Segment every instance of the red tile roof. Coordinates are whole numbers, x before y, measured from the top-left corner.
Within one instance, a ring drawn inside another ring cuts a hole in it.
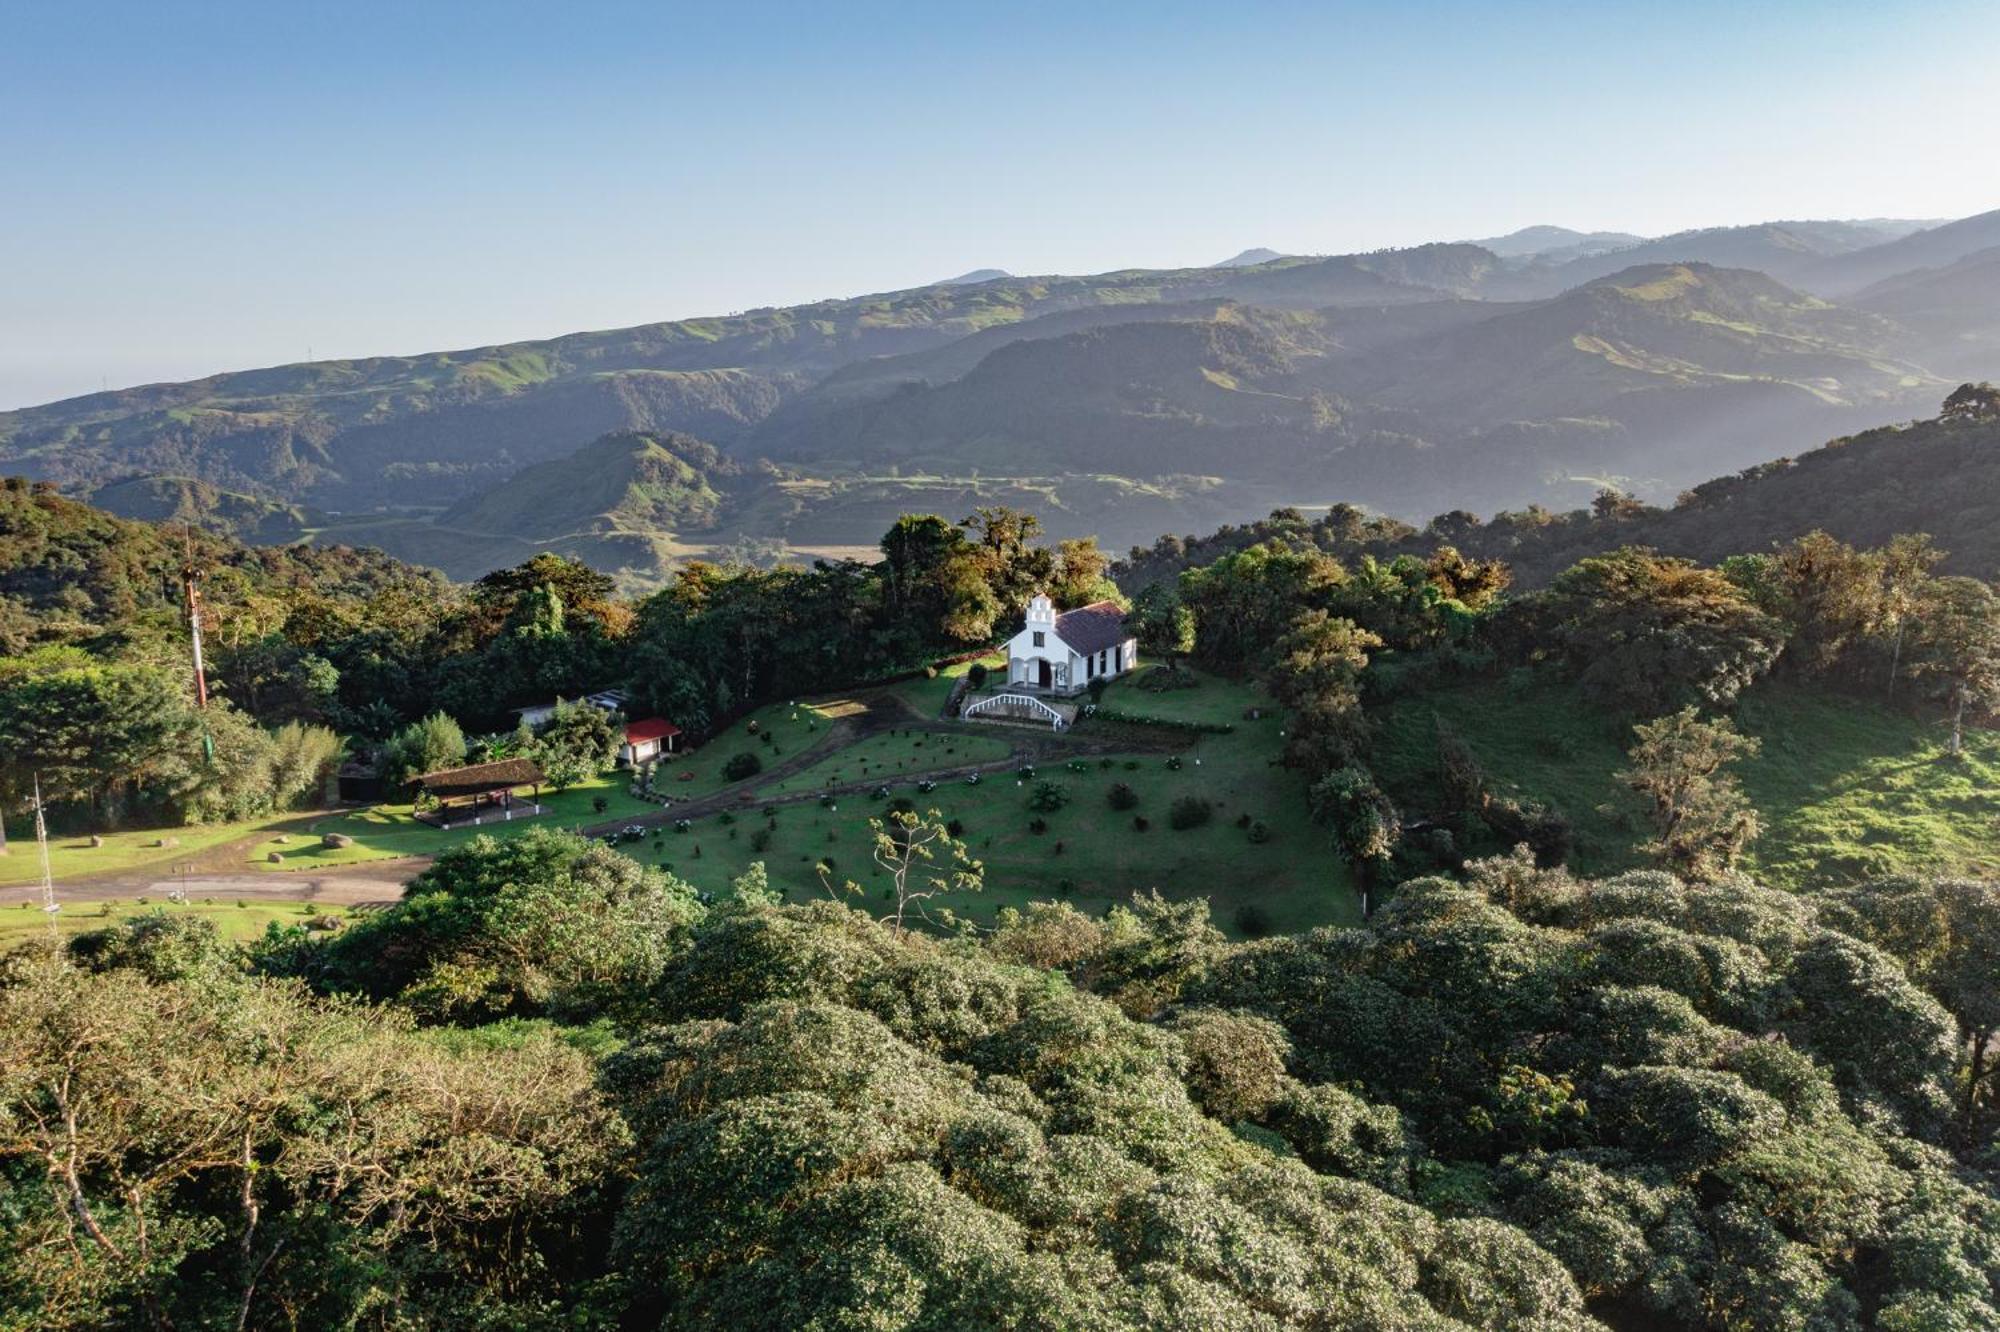
[[[628,743],[635,744],[664,739],[682,734],[680,728],[662,719],[654,717],[628,723],[625,728],[625,738]]]

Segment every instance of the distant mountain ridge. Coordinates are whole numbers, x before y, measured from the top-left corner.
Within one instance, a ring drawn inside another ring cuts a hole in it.
[[[1994,378],[2000,211],[1928,228],[1891,219],[1777,222],[1648,239],[1540,225],[1490,240],[1315,257],[1251,250],[1213,267],[1033,277],[982,269],[921,288],[450,352],[281,366],[98,394],[0,414],[0,466],[146,512],[204,513],[220,531],[267,522],[323,540],[366,541],[464,573],[505,547],[560,540],[610,542],[634,578],[654,576],[696,545],[860,532],[916,470],[931,495],[1076,494],[1054,520],[1125,539],[1140,525],[1255,511],[1273,491],[1415,514],[1442,507],[1572,501],[1607,479],[1656,498],[1696,479],[1908,415],[1947,379]],[[1850,306],[1828,301],[1829,283],[1852,287]]]

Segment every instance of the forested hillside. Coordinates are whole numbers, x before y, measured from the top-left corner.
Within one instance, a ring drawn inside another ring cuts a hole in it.
[[[1991,378],[1994,335],[1986,291],[1994,214],[1949,223],[1792,221],[1637,239],[1532,228],[1487,247],[1467,243],[1078,277],[984,274],[904,291],[428,355],[300,364],[120,390],[0,414],[0,465],[140,517],[209,513],[218,531],[380,547],[468,578],[521,561],[542,540],[616,573],[624,586],[656,586],[679,562],[723,552],[852,553],[901,506],[934,503],[898,484],[914,474],[937,496],[979,489],[984,503],[1035,504],[1058,536],[1098,535],[1113,547],[1265,512],[1274,499],[1362,505],[1409,520],[1448,509],[1571,508],[1607,482],[1653,503],[1705,479],[1915,415],[1955,380]],[[600,456],[596,440],[633,433],[672,440],[717,500],[629,503],[625,458]],[[550,477],[601,474],[553,507],[540,503]],[[706,449],[743,468],[725,487]]]
[[[1116,572],[1129,587],[1176,578],[1181,571],[1264,541],[1279,540],[1345,556],[1427,553],[1446,543],[1468,554],[1506,560],[1520,585],[1539,586],[1579,559],[1629,544],[1712,562],[1737,553],[1761,551],[1819,529],[1857,546],[1882,545],[1900,533],[1923,532],[1931,535],[1949,572],[1991,579],[2000,569],[2000,473],[2000,401],[1988,385],[1966,385],[1952,393],[1940,417],[1839,439],[1793,458],[1781,458],[1688,488],[1670,508],[1645,504],[1613,490],[1602,491],[1591,507],[1557,514],[1539,506],[1481,516],[1462,510],[1437,515],[1421,528],[1340,505],[1314,519],[1294,509],[1204,535],[1168,536],[1132,551]]]
[[[71,867],[102,851],[79,833],[236,823],[238,876],[414,857],[402,899],[344,917],[311,905],[255,934],[199,900],[0,932],[0,1217],[0,1308],[21,1327],[711,1328],[1379,1328],[1758,1332],[1982,1328],[2000,1319],[1999,863],[2000,593],[1911,530],[1828,536],[1852,517],[1843,467],[1949,477],[1912,506],[1973,505],[1998,418],[1991,390],[1968,385],[1936,422],[1856,439],[1652,512],[1612,497],[1578,519],[1440,520],[1424,533],[1351,509],[1153,547],[1112,582],[1106,556],[1008,507],[894,519],[872,560],[772,567],[696,562],[636,601],[584,563],[545,553],[462,586],[365,551],[272,548],[112,517],[24,481],[0,489],[0,815],[14,824],[37,780]],[[1063,729],[956,717],[1036,589],[1064,608],[1115,603],[1145,665],[1091,681]],[[732,465],[679,438],[618,435],[600,443],[612,482],[575,511],[731,503]],[[469,762],[517,762],[542,775],[523,817],[440,831],[412,778]],[[613,774],[620,718],[571,703],[528,727],[509,709],[611,688],[680,729],[677,752]],[[214,700],[196,708],[177,598],[184,563],[201,573]],[[364,755],[381,803],[321,812],[326,771]],[[1722,548],[1695,561],[1625,541],[1680,530]],[[1582,534],[1487,554],[1492,532]],[[517,489],[523,520],[556,521]]]

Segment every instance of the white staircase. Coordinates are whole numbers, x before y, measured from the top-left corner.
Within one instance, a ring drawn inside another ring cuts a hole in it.
[[[1049,721],[1052,729],[1060,731],[1068,725],[1067,718],[1063,712],[1034,696],[1020,693],[1003,692],[985,696],[965,705],[961,711],[961,716],[967,718],[982,715]]]

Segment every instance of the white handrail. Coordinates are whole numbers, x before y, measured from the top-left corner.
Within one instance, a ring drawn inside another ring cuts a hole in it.
[[[968,717],[984,711],[990,711],[1003,704],[1019,708],[1025,704],[1025,710],[1042,714],[1050,720],[1053,729],[1062,730],[1066,722],[1062,713],[1045,702],[1030,695],[1015,693],[1000,693],[985,697],[965,706],[960,714]]]

